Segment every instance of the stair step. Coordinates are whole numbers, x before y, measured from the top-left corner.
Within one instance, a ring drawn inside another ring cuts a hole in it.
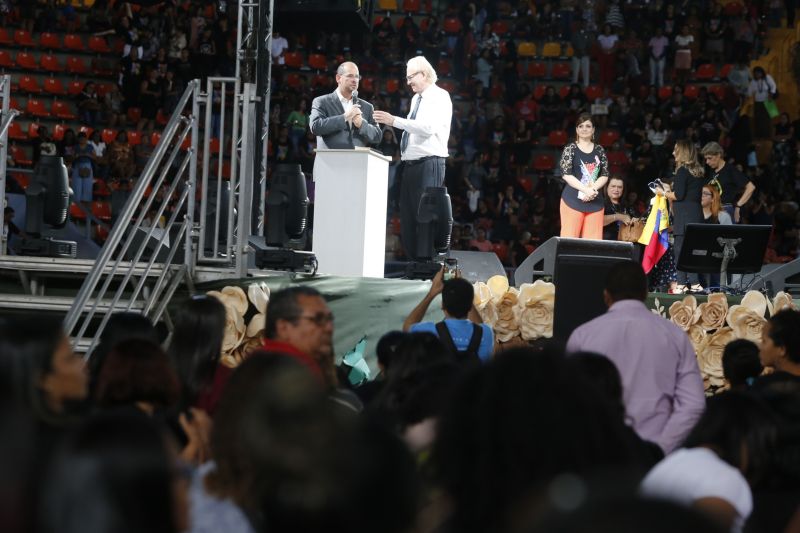
[[[90,259],[79,259],[36,257],[10,256],[0,256],[0,270],[8,270],[32,272],[45,272],[50,274],[75,275],[85,275],[89,273],[96,262]],[[117,275],[124,275],[133,268],[133,275],[139,276],[144,275],[147,270],[148,264],[143,262],[135,263],[123,260],[117,270]],[[150,276],[159,276],[163,269],[163,264],[153,264],[149,271]],[[107,265],[103,274],[110,274],[113,265]]]
[[[13,294],[4,294],[0,296],[0,309],[13,310],[43,311],[60,312],[64,313],[68,312],[74,301],[74,297],[56,296],[37,296]],[[106,313],[112,311],[111,300],[104,299],[99,301],[97,312]],[[144,307],[144,303],[140,301],[135,301],[130,310],[137,311],[142,311]],[[94,304],[95,300],[91,299],[87,304],[87,309],[90,309]],[[118,304],[116,310],[122,310]],[[127,307],[127,301],[122,301],[126,305]]]

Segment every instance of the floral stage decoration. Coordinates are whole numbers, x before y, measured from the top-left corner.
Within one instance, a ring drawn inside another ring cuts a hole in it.
[[[712,393],[725,387],[722,365],[722,356],[725,346],[731,341],[737,339],[746,339],[760,345],[762,330],[768,317],[784,309],[795,309],[792,297],[784,292],[778,292],[771,301],[760,291],[748,291],[739,304],[730,306],[724,293],[713,293],[708,296],[707,301],[698,305],[694,296],[689,295],[671,304],[666,314],[663,306],[655,298],[655,308],[651,311],[670,320],[688,334],[694,347],[706,391]]]
[[[226,321],[221,360],[222,364],[232,368],[237,366],[253,351],[261,347],[261,336],[265,327],[266,315],[266,310],[270,295],[269,287],[265,284],[255,283],[247,286],[247,294],[239,286],[227,286],[218,291],[208,291],[207,294],[216,298],[224,304],[226,311]]]
[[[761,333],[767,317],[787,308],[795,309],[792,297],[784,292],[779,292],[771,301],[759,291],[748,291],[739,304],[729,306],[727,296],[722,293],[709,294],[706,302],[698,304],[695,296],[689,295],[675,302],[666,310],[656,297],[653,312],[671,321],[687,333],[695,350],[706,391],[712,393],[723,388],[722,355],[725,345],[735,339],[747,339],[761,345]],[[538,280],[531,284],[522,284],[519,289],[509,286],[507,277],[498,275],[484,282],[474,283],[474,304],[483,321],[492,327],[498,342],[516,344],[543,338],[551,338],[553,334],[553,313],[555,297],[555,284]]]

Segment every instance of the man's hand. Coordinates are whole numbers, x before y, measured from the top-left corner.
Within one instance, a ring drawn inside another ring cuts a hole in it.
[[[355,117],[360,116],[362,112],[358,105],[353,105],[344,115],[345,121],[348,122],[353,123]]]
[[[443,265],[442,268],[437,272],[432,281],[432,284],[429,293],[432,297],[442,293],[444,286],[444,274],[445,268]]]
[[[373,117],[377,123],[392,126],[394,122],[395,117],[389,113],[382,111],[377,111],[377,110],[373,112]]]
[[[352,123],[356,129],[360,129],[362,125],[363,121],[362,115],[360,114],[356,116],[355,116]]]

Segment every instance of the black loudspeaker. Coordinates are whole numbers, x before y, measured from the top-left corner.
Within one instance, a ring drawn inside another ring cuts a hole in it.
[[[449,257],[457,260],[457,267],[461,272],[462,277],[472,283],[479,281],[485,282],[494,275],[506,275],[505,269],[495,253],[490,252],[462,251],[450,250]]]
[[[344,30],[361,31],[369,29],[371,25],[375,0],[281,0],[275,2],[275,10],[278,15],[279,30],[300,29],[312,30],[325,28],[327,23],[327,28],[338,27]]]
[[[573,330],[582,324],[606,312],[607,308],[603,299],[604,284],[606,275],[611,266],[622,261],[635,261],[634,244],[626,242],[553,237],[545,245],[556,240],[552,246],[554,250],[554,264],[553,281],[555,285],[554,330],[554,337],[565,342]]]

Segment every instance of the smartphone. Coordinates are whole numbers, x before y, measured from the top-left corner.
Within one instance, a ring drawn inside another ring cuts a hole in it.
[[[446,280],[451,279],[455,277],[458,269],[458,263],[456,258],[447,258],[445,260],[444,267],[445,269],[443,278]]]

